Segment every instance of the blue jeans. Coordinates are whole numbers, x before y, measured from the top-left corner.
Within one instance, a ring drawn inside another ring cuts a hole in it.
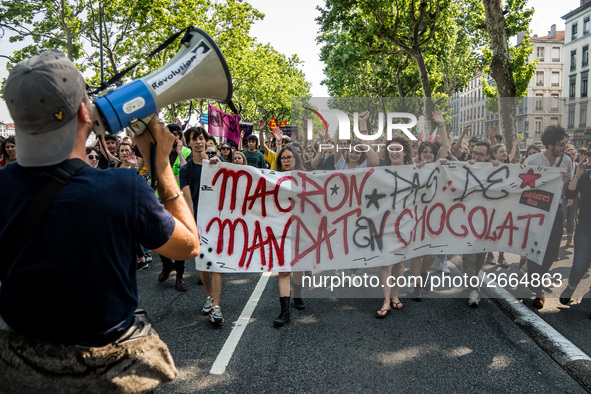
[[[574,251],[573,264],[569,276],[569,286],[574,287],[578,286],[582,278],[589,269],[591,265],[591,221],[579,219],[575,230],[574,239]]]

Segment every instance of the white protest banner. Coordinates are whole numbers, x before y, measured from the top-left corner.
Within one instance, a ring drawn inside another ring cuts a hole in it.
[[[383,266],[423,255],[476,253],[488,251],[504,251],[526,256],[540,265],[560,199],[563,182],[559,169],[555,168],[483,163],[450,162],[444,165],[430,164],[418,169],[413,166],[380,167],[341,171],[277,172],[224,163],[203,166],[198,217],[198,227],[202,242],[200,255],[196,259],[198,269],[220,272],[240,272],[324,270]]]

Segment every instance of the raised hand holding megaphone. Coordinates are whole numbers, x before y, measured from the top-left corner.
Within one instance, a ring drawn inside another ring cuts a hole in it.
[[[105,132],[115,133],[129,126],[135,134],[139,135],[144,131],[152,115],[165,106],[180,101],[199,98],[216,100],[222,103],[228,103],[231,98],[233,89],[231,75],[223,54],[210,36],[203,30],[196,28],[190,28],[183,39],[183,45],[177,54],[162,68],[144,77],[122,86],[95,100],[93,104],[94,108],[94,132],[99,135]]]

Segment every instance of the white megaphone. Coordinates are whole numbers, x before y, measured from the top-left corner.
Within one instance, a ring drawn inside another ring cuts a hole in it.
[[[222,53],[211,37],[203,30],[196,28],[190,28],[183,39],[183,45],[177,54],[162,68],[144,77],[122,86],[95,100],[93,104],[94,110],[94,133],[99,135],[105,132],[115,133],[129,126],[135,134],[141,134],[152,115],[165,106],[179,101],[198,98],[215,100],[224,104],[231,100],[233,90],[231,76],[228,66]]]

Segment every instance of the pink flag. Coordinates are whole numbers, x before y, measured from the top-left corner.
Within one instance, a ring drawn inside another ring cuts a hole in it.
[[[210,104],[208,104],[208,133],[215,137],[221,137],[233,141],[237,144],[240,138],[239,119],[238,115],[234,115],[228,114],[218,109]]]

